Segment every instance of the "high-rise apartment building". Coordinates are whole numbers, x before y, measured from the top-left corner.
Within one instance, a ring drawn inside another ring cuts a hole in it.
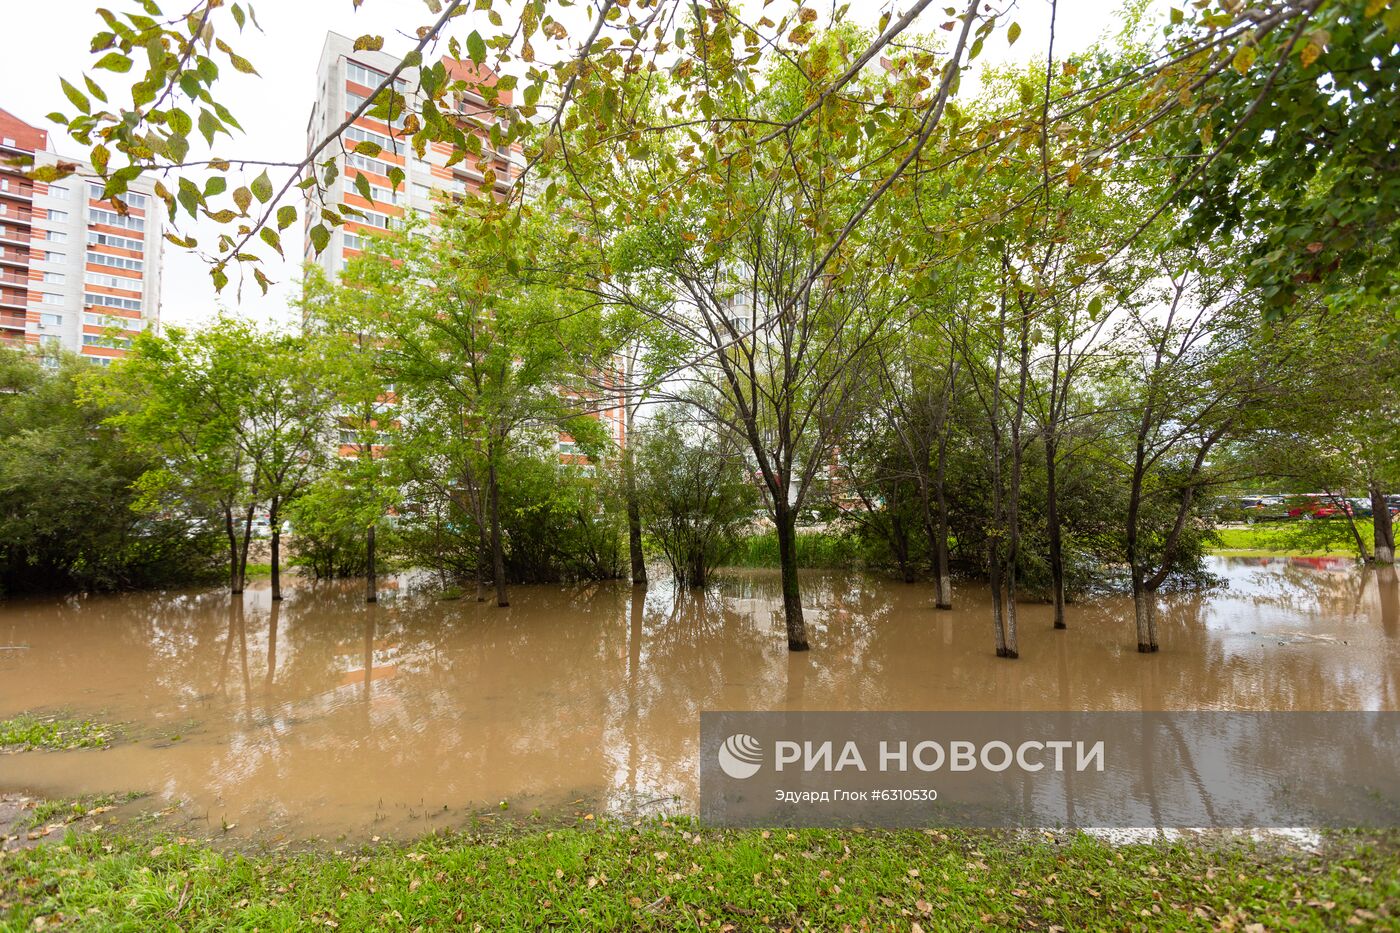
[[[368,235],[392,228],[414,214],[430,220],[447,197],[505,193],[516,180],[521,164],[519,147],[494,150],[488,132],[499,116],[480,94],[467,90],[451,101],[464,130],[481,139],[482,157],[472,154],[449,166],[454,149],[447,143],[431,142],[420,160],[405,136],[398,135],[402,120],[393,125],[363,114],[352,122],[342,137],[345,151],[352,150],[358,142],[372,142],[381,148],[374,158],[352,152],[342,155],[339,175],[327,195],[327,204],[343,203],[365,212],[363,220],[347,214],[321,255],[314,258],[308,237],[307,258],[318,262],[330,278],[338,277],[347,260],[359,254]],[[353,39],[333,32],[327,35],[317,70],[317,95],[307,127],[308,151],[340,126],[398,65],[401,59],[382,51],[355,50]],[[472,87],[493,86],[498,78],[490,69],[446,57],[440,59],[449,77]],[[620,404],[599,413],[615,443],[625,443],[623,410]],[[406,68],[396,80],[398,89],[412,103],[418,84],[418,68]],[[556,444],[561,460],[586,465],[585,458],[575,454],[573,437],[561,433]],[[357,192],[355,178],[363,175],[375,199],[372,205]],[[388,176],[391,166],[403,170],[405,180],[396,192]],[[511,91],[499,94],[499,107],[512,104]],[[308,226],[318,220],[314,203],[307,212]]]
[[[344,203],[365,212],[363,220],[346,214],[346,223],[336,230],[328,247],[317,260],[332,278],[340,272],[347,258],[357,255],[367,234],[389,229],[413,213],[430,219],[442,197],[493,190],[504,193],[514,181],[518,166],[518,150],[493,151],[487,133],[496,116],[480,95],[466,92],[453,101],[464,128],[482,140],[484,159],[471,156],[448,167],[453,148],[443,143],[431,143],[420,160],[405,137],[398,135],[402,120],[395,126],[365,115],[355,120],[341,138],[347,151],[360,142],[373,142],[382,150],[374,158],[354,153],[342,156],[340,174],[328,194],[327,203]],[[306,129],[309,149],[342,124],[397,66],[401,60],[383,51],[355,50],[353,40],[334,32],[327,34],[317,71],[318,94]],[[449,76],[473,86],[494,86],[497,77],[488,69],[445,57],[441,60]],[[418,83],[418,68],[409,68],[398,77],[398,90],[411,100]],[[363,174],[375,199],[373,205],[356,192],[355,177]],[[406,179],[396,192],[388,176],[391,166],[403,170]],[[500,103],[508,106],[512,99],[509,91],[500,93]],[[308,215],[308,224],[316,222],[315,204]]]
[[[152,184],[139,179],[122,198],[129,210],[120,214],[112,203],[103,200],[90,165],[78,161],[78,172],[54,183],[35,182],[25,176],[29,166],[57,164],[47,133],[0,109],[0,342],[29,347],[51,356],[62,349],[101,365],[125,354],[132,335],[159,322],[162,241],[161,220]]]

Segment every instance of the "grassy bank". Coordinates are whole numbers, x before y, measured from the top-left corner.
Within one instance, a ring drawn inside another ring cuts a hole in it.
[[[1400,913],[1400,876],[1395,837],[1331,836],[1324,854],[1289,853],[1243,843],[1110,846],[1087,836],[1028,839],[989,834],[867,833],[844,831],[709,831],[660,823],[641,828],[607,827],[487,836],[429,837],[410,846],[334,854],[235,855],[180,840],[113,838],[104,833],[73,834],[60,843],[0,855],[0,919],[15,929],[63,924],[64,929],[408,929],[462,925],[469,929],[839,929],[847,923],[861,929],[1250,929],[1378,927]]]
[[[1353,535],[1345,519],[1329,520],[1261,523],[1252,526],[1221,528],[1215,532],[1220,542],[1211,548],[1211,552],[1223,556],[1280,556],[1319,557],[1328,556],[1357,557],[1358,553]],[[1372,536],[1370,520],[1358,520],[1357,527],[1369,547]]]
[[[67,718],[55,715],[44,716],[26,713],[9,719],[0,720],[0,750],[8,751],[42,749],[49,750],[106,747],[114,737],[114,727],[85,720]]]
[[[858,544],[853,538],[819,531],[798,531],[797,536],[797,554],[799,567],[811,569],[851,568],[860,565],[862,558]],[[743,538],[738,551],[728,564],[737,567],[758,567],[777,568],[780,564],[776,531],[768,531]]]

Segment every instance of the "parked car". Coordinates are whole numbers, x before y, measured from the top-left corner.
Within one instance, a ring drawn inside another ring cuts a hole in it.
[[[1284,507],[1284,498],[1276,495],[1257,495],[1241,497],[1233,501],[1228,509],[1221,511],[1221,520],[1242,521],[1248,524],[1264,521],[1277,521],[1288,517],[1287,511]]]
[[[1287,502],[1289,518],[1324,519],[1352,513],[1351,506],[1344,499],[1339,506],[1338,501],[1326,496],[1305,496],[1292,498]]]

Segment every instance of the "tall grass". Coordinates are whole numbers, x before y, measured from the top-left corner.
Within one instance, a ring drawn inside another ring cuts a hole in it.
[[[813,569],[851,568],[863,564],[863,556],[859,544],[853,537],[818,531],[799,531],[797,535],[797,554],[799,567]],[[744,538],[726,565],[740,567],[779,567],[780,563],[776,531],[767,531]]]

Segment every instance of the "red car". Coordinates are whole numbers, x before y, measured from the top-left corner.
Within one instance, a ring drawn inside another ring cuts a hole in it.
[[[1289,502],[1288,517],[1295,519],[1299,518],[1322,519],[1344,515],[1352,515],[1353,511],[1349,503],[1344,502],[1339,506],[1330,500],[1322,501],[1316,498],[1308,498]]]

